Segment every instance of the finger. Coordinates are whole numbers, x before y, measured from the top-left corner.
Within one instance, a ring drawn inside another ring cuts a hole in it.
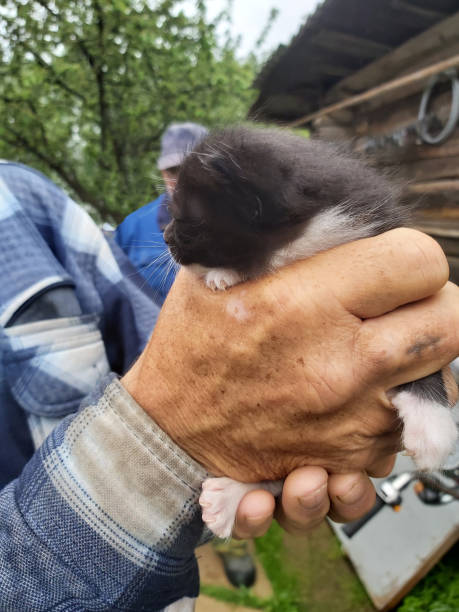
[[[338,300],[353,314],[363,319],[379,316],[398,307],[432,295],[446,283],[449,273],[448,263],[440,246],[430,237],[414,229],[399,228],[374,237],[346,244],[314,257],[309,264],[323,268],[322,278],[333,278],[333,290]]]
[[[366,470],[368,475],[375,478],[382,478],[388,476],[392,472],[396,459],[396,455],[391,455],[389,456],[378,460],[372,463]]]
[[[296,469],[285,479],[281,502],[278,506],[276,514],[276,519],[285,530],[292,534],[303,535],[318,525],[325,517],[329,509],[329,502],[327,490],[328,474],[322,467],[304,467]]]
[[[375,500],[375,490],[373,485],[364,471],[359,473],[345,474],[334,474],[329,476],[328,488],[331,506],[330,508],[329,517],[336,522],[347,522],[355,520],[366,514],[374,506]]]
[[[259,537],[267,531],[272,522],[275,508],[275,499],[268,491],[262,490],[255,490],[246,494],[240,503],[237,512],[235,526],[233,532],[233,536],[237,538],[243,539]]]
[[[455,358],[459,351],[459,287],[448,282],[437,294],[413,304],[402,306],[380,318],[363,321],[358,338],[361,354],[365,356],[367,371],[377,378],[384,373],[387,377],[387,383],[391,387],[412,381],[436,372]]]

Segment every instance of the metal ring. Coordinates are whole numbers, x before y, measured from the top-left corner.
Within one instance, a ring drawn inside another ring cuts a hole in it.
[[[459,116],[459,81],[455,70],[451,69],[437,75],[431,79],[423,93],[418,114],[418,133],[423,142],[430,144],[439,144],[445,141],[453,132],[456,126]],[[428,107],[433,90],[439,81],[445,79],[445,77],[451,81],[452,98],[450,114],[446,123],[442,130],[435,136],[429,133],[428,129],[427,112]]]

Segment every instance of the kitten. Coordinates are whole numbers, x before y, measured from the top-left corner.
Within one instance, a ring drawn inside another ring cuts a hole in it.
[[[215,132],[202,141],[183,162],[170,208],[172,220],[166,229],[164,236],[174,259],[203,278],[209,288],[223,290],[235,284],[270,272],[282,266],[344,243],[378,234],[406,224],[408,214],[401,204],[398,186],[354,157],[344,154],[332,145],[299,137],[285,131],[236,127]],[[403,444],[419,468],[430,470],[440,467],[452,449],[457,437],[457,428],[451,416],[441,371],[420,380],[395,388],[391,400],[404,424]],[[222,537],[230,537],[237,507],[244,494],[261,486],[278,495],[283,483],[242,484],[228,478],[215,478],[205,481],[200,501],[203,508],[203,519],[214,533]]]

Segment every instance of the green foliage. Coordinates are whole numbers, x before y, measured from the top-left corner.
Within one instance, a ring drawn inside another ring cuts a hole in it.
[[[203,594],[218,600],[238,605],[266,611],[268,610],[272,610],[272,600],[268,599],[264,600],[259,598],[252,594],[250,590],[245,587],[242,587],[236,590],[231,590],[227,588],[213,585],[201,585],[200,592]]]
[[[80,201],[91,205],[102,218],[119,220],[155,195],[155,166],[161,133],[170,122],[190,120],[213,126],[243,119],[254,96],[251,87],[256,68],[254,54],[242,62],[236,58],[236,42],[228,34],[224,40],[216,36],[216,24],[230,20],[229,13],[225,11],[213,24],[207,21],[204,0],[198,0],[193,16],[184,13],[181,0],[7,0],[0,7],[0,157],[18,160],[33,165],[59,181]]]
[[[456,545],[445,557],[415,588],[404,600],[402,604],[398,609],[398,612],[457,612],[459,609],[459,545]]]
[[[257,555],[264,568],[273,588],[274,596],[269,606],[263,609],[272,612],[297,612],[300,608],[300,600],[297,576],[293,574],[291,570],[286,568],[284,560],[283,529],[274,521],[267,534],[255,541]]]

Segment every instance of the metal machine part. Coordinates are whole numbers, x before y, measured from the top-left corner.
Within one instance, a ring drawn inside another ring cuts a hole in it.
[[[342,531],[349,539],[353,536],[374,516],[384,507],[389,506],[395,511],[399,511],[402,505],[402,497],[401,493],[411,482],[418,482],[415,491],[421,502],[430,505],[438,505],[450,503],[459,500],[459,466],[453,469],[429,474],[416,471],[403,472],[400,474],[391,476],[381,483],[378,490],[375,504],[369,512],[358,520],[348,523],[342,527]]]

